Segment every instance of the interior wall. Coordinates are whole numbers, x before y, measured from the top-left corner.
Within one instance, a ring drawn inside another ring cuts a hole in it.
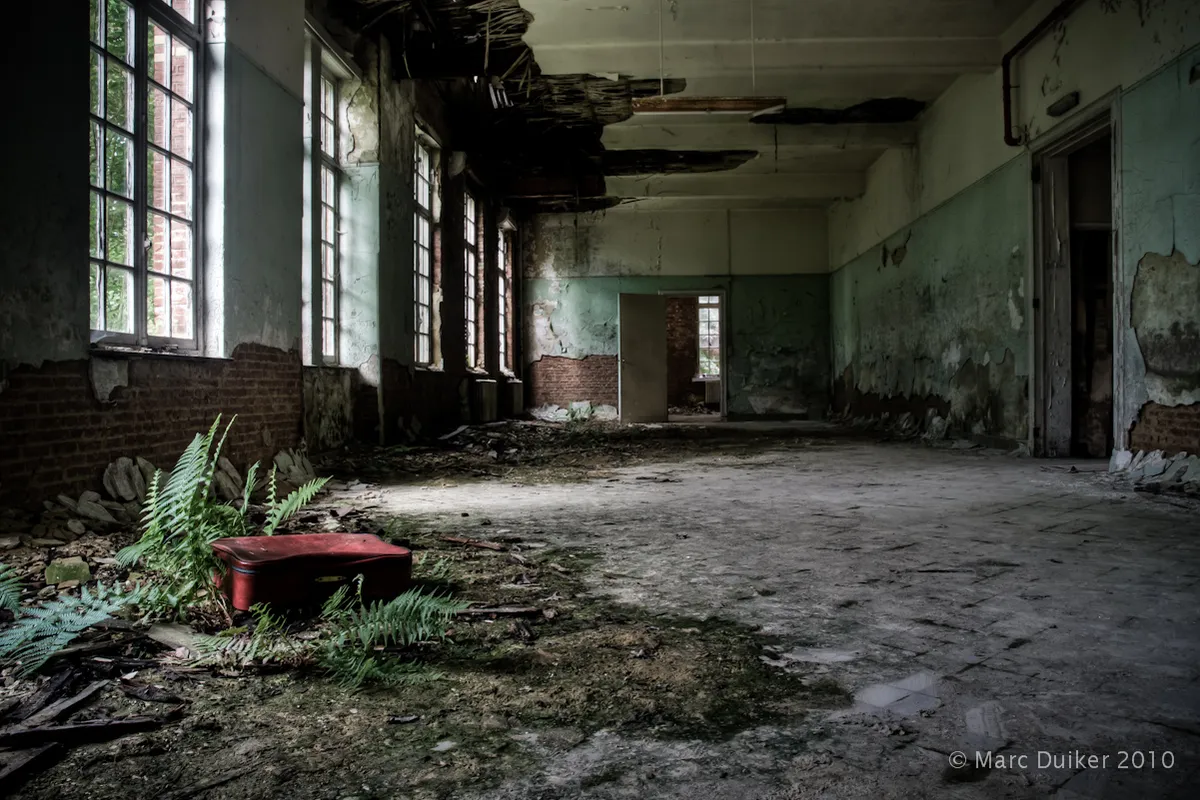
[[[1177,406],[1194,384],[1175,375],[1191,365],[1163,367],[1173,375],[1170,392],[1160,392],[1164,382],[1143,375],[1137,338],[1128,316],[1138,261],[1171,257],[1173,235],[1156,235],[1151,231],[1192,231],[1197,214],[1188,212],[1195,187],[1179,174],[1195,176],[1192,107],[1198,93],[1189,80],[1195,54],[1187,52],[1200,41],[1200,6],[1181,0],[1151,4],[1106,0],[1087,0],[1014,62],[1014,121],[1033,144],[1011,148],[1004,143],[1000,72],[960,77],[921,117],[916,150],[891,150],[870,169],[862,198],[834,204],[829,213],[830,262],[834,269],[832,303],[837,406],[844,408],[857,396],[860,408],[939,408],[955,415],[966,433],[982,432],[1024,441],[1031,437],[1030,419],[1013,416],[1029,403],[1017,400],[1028,389],[1032,295],[1020,283],[1032,279],[1033,235],[1029,149],[1120,100],[1122,216],[1118,222],[1125,279],[1117,283],[1118,346],[1118,424],[1128,430],[1139,414]],[[898,319],[886,311],[907,305],[912,280],[900,278],[908,261],[889,273],[890,254],[898,247],[912,260],[914,243],[925,252],[916,262],[931,275],[954,275],[955,288],[917,279],[917,288],[950,301],[959,289],[958,309],[918,304],[901,326],[902,348],[897,354],[863,343],[884,342]],[[1158,330],[1169,331],[1176,321],[1185,338],[1191,302],[1172,299],[1170,311],[1150,313]],[[1004,35],[1005,48],[1016,42],[1055,5],[1040,1]],[[995,212],[979,218],[968,241],[945,227],[944,220],[972,216],[982,207]],[[1045,109],[1061,96],[1078,91],[1080,105],[1060,118],[1050,118]],[[983,352],[991,352],[986,384],[976,377],[972,396],[963,395],[962,376],[979,370]],[[1001,415],[979,416],[990,392],[1007,398]],[[1011,320],[988,335],[964,306],[980,311],[978,319]],[[939,230],[936,248],[920,244],[924,232]],[[862,306],[879,308],[880,315],[862,315]],[[1191,274],[1174,267],[1174,279]],[[1151,400],[1152,390],[1168,403]],[[862,403],[873,396],[885,403]]]
[[[538,216],[525,229],[529,254],[523,286],[530,399],[535,406],[615,398],[619,293],[725,291],[728,411],[732,415],[823,416],[828,405],[828,287],[825,220],[823,210],[681,209],[650,212],[620,211]]]

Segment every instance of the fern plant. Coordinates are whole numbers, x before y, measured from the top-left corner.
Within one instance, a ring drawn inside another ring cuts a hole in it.
[[[125,608],[145,600],[151,593],[140,587],[124,593],[118,585],[109,589],[100,583],[93,593],[84,585],[78,598],[64,594],[39,606],[32,606],[22,609],[13,625],[0,632],[0,660],[19,662],[21,673],[27,675],[37,670],[53,656],[65,648],[86,629],[106,620]]]
[[[253,628],[246,626],[230,629],[216,635],[205,635],[197,638],[196,645],[201,654],[200,663],[225,663],[240,667],[256,663],[301,663],[308,657],[303,643],[292,639],[288,634],[286,621],[282,616],[272,613],[268,607],[262,604],[255,604],[250,610],[253,620]]]
[[[9,610],[16,614],[20,608],[20,598],[23,588],[15,570],[9,565],[0,563],[0,610]]]
[[[193,606],[216,605],[225,610],[223,598],[214,579],[223,566],[210,547],[217,539],[251,535],[256,532],[248,516],[258,468],[257,462],[248,469],[240,508],[217,500],[214,493],[214,480],[224,443],[236,418],[231,419],[217,439],[222,418],[219,414],[206,434],[196,434],[166,479],[159,470],[150,482],[142,514],[143,534],[138,541],[117,553],[118,563],[128,567],[140,562],[161,579],[161,610],[183,619]],[[281,500],[276,498],[275,473],[273,468],[268,480],[267,520],[260,533],[269,535],[314,498],[329,479],[321,478],[306,483]]]

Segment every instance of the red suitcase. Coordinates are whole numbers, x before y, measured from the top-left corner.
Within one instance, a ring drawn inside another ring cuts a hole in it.
[[[211,544],[215,553],[227,566],[221,587],[235,609],[246,611],[256,603],[266,603],[278,608],[316,608],[341,586],[363,575],[362,594],[364,601],[392,599],[407,589],[411,580],[411,550],[384,542],[376,535],[336,533],[225,538]]]

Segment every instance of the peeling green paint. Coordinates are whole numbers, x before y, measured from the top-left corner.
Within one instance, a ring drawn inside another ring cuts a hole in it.
[[[834,374],[847,374],[857,392],[888,398],[936,397],[949,402],[951,422],[964,431],[1021,440],[1028,438],[1027,382],[1030,374],[1026,290],[1030,205],[1028,156],[1018,157],[893,236],[878,250],[867,251],[832,275],[830,295]]]

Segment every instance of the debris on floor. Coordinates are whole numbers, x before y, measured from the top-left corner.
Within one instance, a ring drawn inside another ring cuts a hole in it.
[[[1115,451],[1110,459],[1109,472],[1119,478],[1127,480],[1133,487],[1135,491],[1151,493],[1166,492],[1200,496],[1200,456],[1183,452],[1170,456],[1159,450],[1148,452],[1141,450],[1134,454],[1130,451]]]

